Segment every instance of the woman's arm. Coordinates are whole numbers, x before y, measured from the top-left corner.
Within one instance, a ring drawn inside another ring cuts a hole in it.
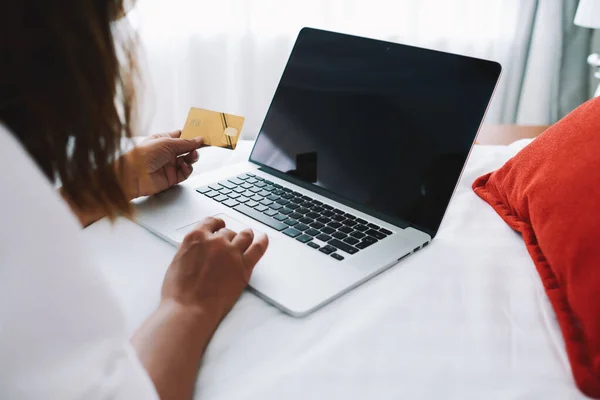
[[[192,399],[193,392],[202,356],[216,328],[218,322],[213,319],[204,311],[183,306],[173,301],[164,301],[154,313],[145,321],[132,338],[132,343],[138,354],[139,358],[152,380],[159,395],[162,400],[175,399]]]
[[[202,356],[219,323],[231,309],[247,285],[254,267],[267,250],[268,240],[265,234],[255,239],[251,230],[240,231],[239,235],[227,229],[221,219],[209,218],[186,236],[166,274],[162,289],[162,300],[159,307],[143,324],[132,338],[132,342],[158,393],[162,400],[180,400],[192,398],[196,379]]]

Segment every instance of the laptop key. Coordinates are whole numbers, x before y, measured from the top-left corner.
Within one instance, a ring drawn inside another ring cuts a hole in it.
[[[368,235],[380,240],[385,238],[388,237],[384,234],[376,230],[372,229],[369,230],[365,232]]]
[[[228,200],[222,202],[222,204],[228,207],[234,207],[238,205],[239,203],[236,201],[232,199],[228,199]]]
[[[314,239],[310,236],[306,235],[303,235],[299,236],[295,239],[303,243],[306,243],[313,240]]]
[[[311,241],[307,243],[308,246],[314,249],[319,249],[320,247],[319,245]]]
[[[261,212],[267,211],[269,208],[267,206],[263,205],[259,205],[253,208],[258,211]]]
[[[386,235],[388,235],[388,236],[393,234],[394,233],[384,228],[381,228],[379,231]]]
[[[254,184],[258,182],[258,180],[253,177],[249,179],[248,180],[247,182],[251,184]]]
[[[240,203],[246,203],[251,200],[249,200],[249,199],[245,197],[240,195],[240,197],[235,200],[239,202]]]
[[[338,230],[342,232],[344,233],[349,234],[354,230],[352,228],[345,226],[342,227]]]
[[[330,254],[337,250],[338,249],[333,248],[330,246],[325,246],[321,248],[320,247],[319,251],[326,254]]]
[[[239,186],[244,188],[246,189],[249,189],[253,187],[250,183],[244,182],[246,183],[244,183],[241,185]]]
[[[331,220],[327,218],[323,217],[319,217],[321,218],[317,218],[316,221],[321,223],[326,224],[330,222],[331,222]]]
[[[282,198],[276,201],[277,203],[282,205],[284,206],[289,204],[289,200],[287,200]]]
[[[305,231],[310,228],[306,225],[301,223],[299,223],[294,227],[297,229],[301,231]]]
[[[283,208],[283,206],[279,204],[275,203],[272,204],[268,206],[270,207],[270,208],[274,210],[279,210]]]
[[[319,235],[321,234],[320,231],[313,228],[312,228],[305,230],[305,234],[307,234],[314,237]]]
[[[262,189],[263,188],[267,186],[267,184],[263,182],[259,182],[255,184],[255,186]]]
[[[263,188],[266,191],[270,192],[270,193],[276,190],[276,188],[275,187],[271,185],[267,185],[267,186]]]
[[[252,173],[246,173],[247,176],[251,177],[255,177],[256,175]]]
[[[242,204],[239,205],[232,208],[237,211],[266,225],[278,231],[281,231],[289,227],[288,226],[271,218],[270,217],[247,206]]]
[[[333,234],[335,231],[336,230],[330,227],[327,226],[323,228],[322,227],[321,232],[322,232],[326,234]]]
[[[345,237],[347,238],[343,239],[344,242],[349,244],[351,245],[355,245],[360,242],[359,241],[358,239],[351,237]]]
[[[259,195],[263,197],[266,197],[270,195],[270,192],[263,190],[261,190],[261,191],[257,193]]]
[[[284,222],[285,224],[290,226],[294,226],[298,224],[298,221],[296,220],[290,219],[286,219]]]
[[[264,181],[264,178],[260,177],[255,175],[254,178],[260,181]]]
[[[250,176],[246,174],[241,174],[243,175],[237,176],[237,179],[244,180],[246,180],[250,178]]]
[[[381,229],[380,228],[380,227],[372,223],[368,223],[367,226],[372,229],[377,230]]]
[[[287,205],[287,207],[293,210],[297,210],[296,209],[300,208],[300,206],[294,203],[291,203]]]
[[[313,212],[310,212],[306,214],[306,217],[309,218],[315,219],[320,217],[321,216],[317,213]]]
[[[339,214],[335,214],[330,218],[332,219],[339,222],[344,221],[346,218],[343,216]]]
[[[290,216],[290,218],[298,219],[297,220],[301,218],[302,218],[302,214],[296,213],[298,212],[294,212],[288,216]]]
[[[299,207],[301,208],[297,209],[297,212],[301,214],[306,214],[310,212],[310,209],[303,207]]]
[[[218,182],[220,185],[225,187],[229,189],[233,189],[238,186],[237,185],[232,183],[233,182],[227,181],[222,181]]]
[[[209,192],[213,190],[210,187],[206,186],[198,188],[197,187],[196,191],[202,194],[208,193]]]
[[[364,242],[366,241],[362,241],[354,246],[359,249],[361,249],[359,250],[365,249],[373,244],[374,243]]]
[[[252,200],[250,200],[246,203],[246,207],[247,206],[252,208],[257,206],[258,204],[258,203]]]
[[[332,257],[337,260],[340,261],[345,260],[343,259],[345,258],[337,253],[332,253],[331,256]]]
[[[358,224],[357,223],[357,222],[353,220],[349,219],[347,219],[342,223],[346,226],[352,227]]]
[[[279,213],[275,210],[269,209],[266,211],[264,211],[264,214],[268,216],[272,217],[278,214]]]
[[[280,197],[276,195],[272,194],[266,197],[266,198],[272,201],[276,201],[280,199]]]
[[[219,190],[224,189],[226,188],[217,183],[216,183],[214,184],[209,185],[209,188],[216,191],[221,191]]]
[[[228,194],[228,197],[232,199],[236,199],[240,197],[241,195],[237,193],[233,192],[232,192]]]
[[[363,238],[362,241],[365,242],[372,244],[373,244],[379,241],[378,240],[370,236],[367,236]]]
[[[267,199],[264,199],[259,202],[259,203],[265,206],[270,206],[273,202]]]
[[[279,214],[279,213],[273,217],[275,218],[275,219],[279,221],[283,221],[287,219],[287,216],[282,214]]]
[[[286,191],[281,190],[283,189],[279,189],[273,192],[276,195],[280,196],[286,193],[284,192]]]
[[[326,210],[321,213],[322,216],[330,218],[331,217],[335,215],[332,211],[328,211]]]
[[[212,191],[205,193],[205,197],[206,196],[210,198],[213,198],[219,196],[220,194],[219,192],[215,191]]]
[[[338,232],[334,232],[332,236],[337,239],[343,239],[347,237],[347,234],[337,231]]]
[[[231,194],[232,192],[232,190],[228,189],[223,187],[220,191],[220,193],[227,195]]]
[[[283,233],[290,237],[295,238],[300,235],[301,235],[301,232],[291,227],[290,227],[283,231]]]
[[[229,199],[228,196],[221,194],[220,195],[213,198],[213,200],[217,201],[218,202],[222,202]]]
[[[327,210],[332,210],[333,208],[332,206],[325,204],[321,203],[322,207]]]
[[[366,236],[366,234],[358,231],[354,231],[349,235],[355,238],[361,239]]]
[[[245,191],[247,190],[241,187],[236,187],[231,190],[233,190],[237,193],[241,193],[240,194],[247,192]]]
[[[362,225],[367,225],[368,223],[367,221],[359,218],[358,219],[357,217],[356,222]]]
[[[257,187],[251,187],[249,190],[254,193],[258,193],[259,192],[263,190]]]
[[[365,225],[358,225],[354,226],[354,228],[356,231],[364,232],[370,229]]]
[[[324,227],[325,225],[321,223],[317,222],[313,222],[315,223],[310,224],[311,227],[316,229],[320,229]]]
[[[328,240],[328,244],[337,248],[338,249],[343,251],[349,254],[356,254],[359,250],[337,239],[333,239],[329,241]]]
[[[287,208],[282,208],[284,209],[279,210],[280,213],[286,215],[288,215],[292,213],[293,211]]]
[[[252,196],[251,199],[252,200],[256,201],[257,202],[262,201],[263,199],[263,197],[256,194],[257,195]]]
[[[235,185],[240,185],[244,182],[241,180],[236,178],[232,178],[228,180],[230,182]]]
[[[316,236],[316,238],[324,242],[328,242],[328,241],[332,240],[332,237],[328,235],[324,234],[319,234],[321,235]]]
[[[323,203],[317,200],[313,200],[311,201],[317,205],[323,205]]]
[[[324,211],[324,208],[317,206],[318,207],[314,207],[313,206],[312,211],[316,213],[320,213],[320,212]]]
[[[331,222],[327,225],[330,226],[332,228],[337,229],[341,227],[342,225],[341,223],[334,221],[332,222]]]
[[[298,220],[302,223],[310,225],[311,224],[315,221],[314,220],[310,218],[303,217]]]
[[[347,218],[345,219],[351,219],[353,220],[357,218],[354,215],[347,213],[343,215]]]

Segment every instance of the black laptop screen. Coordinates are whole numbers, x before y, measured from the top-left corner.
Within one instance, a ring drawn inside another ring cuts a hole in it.
[[[304,28],[299,36],[272,101],[251,156],[251,161],[288,175],[293,180],[316,186],[317,191],[395,221],[403,221],[436,234],[494,90],[500,71],[500,65],[494,62],[418,48]]]

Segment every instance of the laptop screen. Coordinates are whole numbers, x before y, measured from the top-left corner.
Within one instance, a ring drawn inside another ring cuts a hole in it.
[[[313,190],[394,223],[412,225],[435,235],[443,218],[500,75],[501,66],[494,62],[418,48],[306,28],[302,30],[294,47],[256,142],[250,160],[286,175],[294,182],[310,185]]]

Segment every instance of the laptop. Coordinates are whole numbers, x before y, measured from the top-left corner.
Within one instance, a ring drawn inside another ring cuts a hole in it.
[[[271,245],[255,269],[249,285],[252,292],[292,316],[305,316],[353,289],[428,245],[436,235],[481,125],[501,73],[501,66],[496,62],[399,44],[314,29],[304,28],[298,36],[248,161],[203,174],[163,193],[139,201],[136,205],[138,223],[174,245],[179,245],[186,234],[205,217],[216,216],[224,219],[228,228],[237,231],[247,228],[268,234]]]

